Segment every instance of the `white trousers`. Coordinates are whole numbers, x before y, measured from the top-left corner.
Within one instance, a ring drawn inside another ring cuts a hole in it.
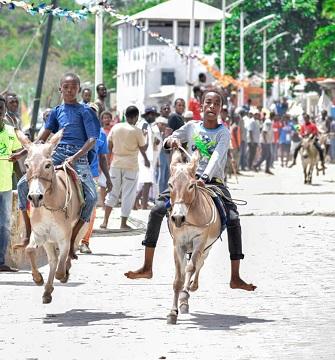
[[[110,167],[110,175],[113,187],[111,192],[106,195],[105,204],[110,207],[115,207],[118,203],[121,193],[121,217],[129,217],[131,211],[135,202],[137,186],[138,176],[138,171],[131,170],[113,167]]]

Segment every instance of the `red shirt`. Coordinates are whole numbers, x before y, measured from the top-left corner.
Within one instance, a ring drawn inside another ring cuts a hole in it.
[[[273,141],[274,143],[278,143],[279,141],[280,134],[280,130],[283,126],[281,122],[282,121],[274,121],[272,125],[273,133],[274,136]]]
[[[310,122],[311,123],[305,124],[304,124],[301,126],[300,133],[302,136],[309,135],[309,134],[318,135],[318,130],[315,124]]]
[[[201,106],[200,102],[196,99],[194,98],[192,98],[189,100],[188,109],[193,112],[193,120],[201,120]]]

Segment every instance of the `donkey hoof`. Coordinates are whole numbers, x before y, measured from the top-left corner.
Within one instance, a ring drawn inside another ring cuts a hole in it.
[[[180,313],[183,314],[188,314],[189,312],[189,305],[187,304],[181,304],[179,307]]]
[[[51,303],[52,299],[52,298],[51,294],[44,294],[42,298],[43,300],[43,304],[47,304]]]
[[[39,272],[37,278],[36,276],[35,278],[33,274],[33,281],[34,281],[36,285],[41,286],[44,284],[44,280],[42,274],[40,273]]]
[[[59,279],[61,283],[67,283],[69,278],[69,274],[70,275],[68,271],[67,270],[65,276],[61,279]]]
[[[172,325],[176,325],[177,321],[177,315],[173,314],[169,314],[167,317],[167,324]]]
[[[55,274],[55,278],[60,281],[66,277],[66,273],[64,272],[56,272]]]

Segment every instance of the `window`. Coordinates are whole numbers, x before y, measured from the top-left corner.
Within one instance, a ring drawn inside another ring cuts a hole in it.
[[[178,45],[185,46],[189,46],[190,26],[190,22],[188,21],[186,22],[178,22]],[[195,46],[199,46],[200,23],[201,22],[197,21],[196,20],[195,25],[195,35],[194,44]]]
[[[173,70],[162,70],[161,77],[161,85],[175,85],[175,74]]]
[[[149,28],[152,32],[156,32],[158,33],[165,38],[172,39],[173,39],[173,22],[171,21],[149,21]],[[156,39],[149,36],[149,45],[166,45],[166,43],[157,41]]]

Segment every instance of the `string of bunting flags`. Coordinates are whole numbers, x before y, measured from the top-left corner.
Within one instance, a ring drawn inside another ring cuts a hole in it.
[[[51,14],[59,19],[63,18],[69,21],[76,22],[87,19],[88,15],[92,15],[106,13],[122,21],[135,27],[139,31],[147,33],[150,37],[154,38],[159,42],[164,43],[176,52],[183,60],[190,61],[190,59],[196,60],[206,67],[207,72],[211,74],[218,82],[221,86],[226,87],[230,85],[237,87],[247,87],[249,82],[236,80],[231,76],[222,73],[218,70],[211,66],[206,58],[196,53],[187,54],[183,49],[183,48],[175,44],[172,39],[165,38],[157,32],[153,32],[147,27],[141,24],[137,20],[131,19],[130,16],[121,14],[114,10],[110,4],[106,1],[102,1],[94,5],[84,6],[80,9],[70,10],[65,8],[55,7],[42,3],[37,5],[23,1],[4,0],[0,0],[0,11],[3,6],[5,6],[12,11],[19,7],[31,15],[42,15]]]

